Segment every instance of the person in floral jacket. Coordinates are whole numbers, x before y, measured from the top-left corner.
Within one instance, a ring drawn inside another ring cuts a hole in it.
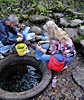
[[[47,32],[49,39],[49,41],[39,41],[36,47],[36,50],[40,51],[41,53],[42,51],[42,54],[40,58],[40,59],[37,60],[41,60],[47,63],[49,62],[50,56],[51,55],[53,54],[55,58],[59,61],[62,61],[65,55],[66,59],[66,61],[65,66],[72,61],[73,61],[74,57],[75,59],[76,53],[73,42],[72,41],[68,34],[56,25],[54,21],[51,20],[47,22],[46,23],[43,27],[46,32]]]

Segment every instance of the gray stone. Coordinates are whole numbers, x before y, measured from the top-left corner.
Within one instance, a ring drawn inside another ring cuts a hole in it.
[[[79,12],[73,12],[74,15],[78,16],[78,18],[82,18],[84,15],[83,13]]]
[[[45,22],[49,19],[47,16],[37,15],[34,15],[30,16],[30,21],[33,23],[38,23],[39,24]]]
[[[70,25],[69,24],[66,18],[60,18],[60,25],[66,26]]]
[[[84,57],[84,39],[82,40],[80,40],[80,42],[81,50],[80,50],[83,57]]]
[[[57,17],[61,18],[64,17],[64,14],[60,13],[54,13],[54,19],[56,17],[57,19]]]
[[[79,27],[79,33],[83,35],[84,35],[84,26],[80,26],[82,27]]]
[[[70,25],[72,27],[76,27],[81,24],[84,23],[81,19],[74,19],[76,20],[71,20]]]
[[[40,27],[36,26],[32,26],[31,29],[31,31],[37,34],[42,34],[42,29]]]
[[[64,29],[74,41],[75,40],[78,38],[78,29],[76,28],[64,28]]]
[[[77,84],[78,85],[82,88],[84,89],[84,68],[82,66],[81,68],[79,67],[74,68],[77,70],[73,72],[72,73],[73,78]]]
[[[80,40],[80,44],[84,47],[84,40]]]

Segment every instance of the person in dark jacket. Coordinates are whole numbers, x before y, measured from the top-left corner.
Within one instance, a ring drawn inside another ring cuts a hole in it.
[[[10,49],[14,47],[16,43],[21,42],[23,39],[23,37],[21,33],[19,33],[19,32],[16,27],[17,27],[18,23],[18,17],[16,15],[12,14],[10,15],[4,20],[5,19],[0,20],[0,53],[3,54],[7,53]]]

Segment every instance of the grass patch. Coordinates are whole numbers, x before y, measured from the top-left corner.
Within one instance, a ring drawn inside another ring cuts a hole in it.
[[[80,40],[84,39],[84,35],[79,34],[78,38],[76,40],[77,44],[78,42],[79,44]]]

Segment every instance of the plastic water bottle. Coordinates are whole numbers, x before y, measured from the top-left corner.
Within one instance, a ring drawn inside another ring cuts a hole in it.
[[[26,53],[27,55],[30,51],[30,44],[27,44],[27,48]]]
[[[22,34],[25,41],[27,36],[27,35],[30,31],[30,27],[26,26],[24,30],[23,29]]]
[[[48,37],[46,33],[43,33],[42,36],[42,41],[47,41],[48,39]]]
[[[52,81],[52,87],[55,88],[56,86],[57,81],[57,77],[55,76]]]

